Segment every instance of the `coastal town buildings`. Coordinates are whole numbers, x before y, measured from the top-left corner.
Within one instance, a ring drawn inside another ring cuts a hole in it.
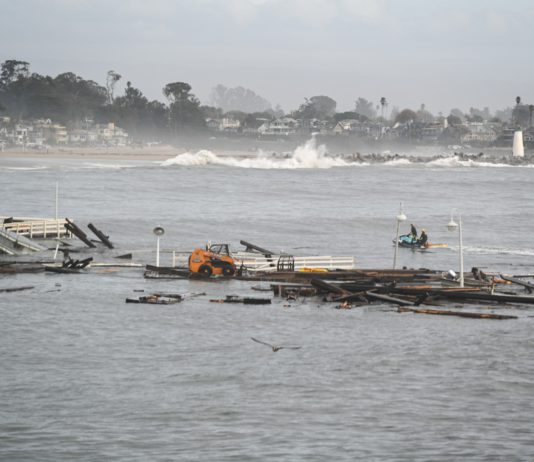
[[[394,141],[409,144],[429,145],[490,146],[511,146],[516,127],[501,123],[486,121],[460,121],[450,125],[445,117],[437,117],[430,122],[410,121],[393,123],[384,120],[346,119],[339,120],[299,119],[288,116],[270,119],[263,117],[256,119],[250,117],[244,121],[229,115],[221,118],[209,118],[204,122],[209,133],[232,137],[279,138],[301,137],[316,134],[344,139],[357,138],[371,142]],[[23,120],[15,121],[7,117],[0,117],[0,149],[44,150],[54,146],[91,147],[118,147],[143,145],[146,141],[138,137],[133,138],[125,130],[111,122],[102,124],[88,119],[72,127],[65,126],[48,119]],[[534,127],[523,129],[524,142],[527,148],[534,146]],[[159,142],[165,140],[152,140]]]
[[[30,149],[42,150],[52,146],[124,146],[128,144],[129,137],[126,131],[112,123],[104,124],[86,124],[87,128],[82,129],[76,128],[70,129],[49,119],[38,119],[31,121],[14,122],[8,117],[1,117],[0,122],[0,148],[5,149],[11,147],[25,150]]]

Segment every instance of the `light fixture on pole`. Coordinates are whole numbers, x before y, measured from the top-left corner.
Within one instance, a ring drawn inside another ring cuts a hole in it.
[[[160,236],[162,236],[163,235],[165,231],[163,227],[158,226],[153,229],[153,233],[155,234],[157,238],[156,257],[156,266],[159,267],[160,259]]]
[[[55,218],[57,222],[59,215],[59,182],[56,182],[55,201]]]
[[[398,250],[399,233],[399,229],[400,223],[406,221],[407,218],[403,211],[402,207],[402,203],[400,203],[400,208],[399,213],[396,217],[396,229],[395,248],[393,264],[393,269],[397,268],[396,267],[397,254]]]
[[[451,217],[450,221],[447,225],[447,229],[452,232],[455,232],[458,228],[459,236],[459,247],[460,269],[460,287],[464,288],[464,270],[463,253],[462,230],[462,224],[461,215],[459,215],[459,221],[460,222],[456,223],[453,218],[453,209],[451,212]]]

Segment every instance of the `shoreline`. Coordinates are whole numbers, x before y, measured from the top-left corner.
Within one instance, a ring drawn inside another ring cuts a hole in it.
[[[179,148],[167,145],[140,148],[136,147],[120,147],[98,148],[66,147],[47,149],[49,151],[8,149],[0,152],[0,160],[15,159],[86,160],[95,160],[157,162],[168,160],[185,153],[196,153],[203,150],[208,150],[220,157],[255,158],[261,151],[273,158],[286,158],[295,152],[289,151],[276,152],[236,149],[216,149],[212,147],[201,148],[197,147],[188,149],[184,147]],[[375,150],[355,150],[351,152],[339,153],[331,152],[326,155],[330,157],[339,157],[350,160],[374,160],[378,161],[399,159],[420,160],[458,156],[459,159],[501,160],[508,159],[515,162],[532,161],[533,157],[532,152],[526,152],[523,158],[513,158],[511,149],[498,147],[461,149],[453,150],[448,147],[427,145],[429,146],[414,146],[406,150],[389,150],[380,152]]]
[[[187,150],[183,149],[175,148],[171,146],[156,146],[158,147],[140,148],[123,147],[103,148],[80,148],[76,147],[54,148],[46,151],[30,150],[8,150],[0,151],[0,159],[5,158],[15,158],[22,159],[26,158],[53,159],[77,159],[100,160],[127,160],[150,161],[162,161],[187,152]]]

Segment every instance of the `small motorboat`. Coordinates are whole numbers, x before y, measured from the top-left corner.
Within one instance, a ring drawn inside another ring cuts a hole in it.
[[[398,241],[398,246],[401,247],[410,248],[414,250],[426,251],[426,250],[434,248],[444,248],[448,247],[447,244],[435,244],[428,242],[424,244],[419,243],[417,239],[414,239],[412,235],[400,235]],[[394,245],[396,240],[393,240]]]
[[[426,248],[426,245],[421,245],[416,238],[415,240],[412,235],[401,235],[400,237],[399,235],[398,243],[399,247],[405,247],[414,249],[415,248]],[[395,241],[392,242],[395,243]]]

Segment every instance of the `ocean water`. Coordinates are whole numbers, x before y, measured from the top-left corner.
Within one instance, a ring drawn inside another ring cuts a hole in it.
[[[273,300],[272,305],[258,306],[209,303],[228,294],[259,296],[250,287],[259,283],[144,280],[141,268],[93,268],[88,275],[26,274],[0,277],[0,288],[33,285],[34,290],[0,295],[0,461],[208,461],[323,461],[327,460],[402,461],[529,461],[534,459],[534,308],[518,306],[466,308],[518,315],[518,320],[496,321],[396,313],[388,304],[342,311],[319,300]],[[408,233],[410,222],[427,229],[430,241],[449,244],[449,248],[422,253],[399,248],[397,266],[459,270],[458,234],[446,231],[452,208],[456,221],[461,214],[465,267],[510,274],[534,274],[534,169],[527,163],[521,166],[449,159],[414,162],[404,159],[380,165],[327,156],[326,149],[311,142],[290,153],[231,156],[209,151],[190,152],[163,162],[38,158],[0,158],[1,215],[54,216],[56,181],[60,191],[59,212],[84,226],[90,222],[108,234],[117,248],[113,252],[100,248],[92,253],[96,261],[111,261],[111,256],[132,251],[137,262],[155,263],[154,225],[164,226],[162,264],[171,264],[171,250],[190,250],[207,242],[225,242],[239,250],[241,238],[267,248],[302,255],[354,255],[360,268],[389,268],[392,264],[399,202],[408,218],[399,231]],[[142,294],[135,290],[207,294],[165,306],[124,304],[125,298]],[[251,340],[251,336],[272,343],[303,347],[275,352]]]

